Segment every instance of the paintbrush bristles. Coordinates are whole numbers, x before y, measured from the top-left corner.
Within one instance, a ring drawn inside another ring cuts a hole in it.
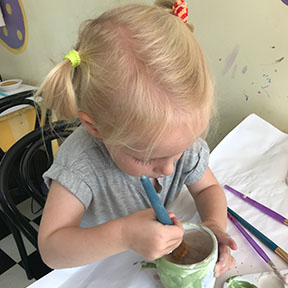
[[[285,219],[283,223],[288,226],[288,219]]]
[[[285,278],[284,278],[276,267],[274,263],[272,261],[268,261],[270,262],[267,262],[270,266],[272,269],[274,273],[279,279],[283,284],[287,284],[287,282]]]
[[[287,264],[288,262],[288,256],[287,252],[286,252],[281,248],[279,247],[274,250],[276,254],[282,258]]]
[[[188,245],[184,242],[182,242],[172,253],[173,257],[178,260],[184,257],[187,253],[188,249]]]

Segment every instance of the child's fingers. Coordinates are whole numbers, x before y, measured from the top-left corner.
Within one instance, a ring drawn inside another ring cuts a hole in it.
[[[216,236],[218,241],[218,243],[220,243],[229,247],[233,250],[237,250],[238,248],[238,247],[235,241],[224,231],[214,230],[214,231],[212,230]]]
[[[233,266],[234,261],[230,261],[235,259],[231,256],[230,249],[228,246],[219,244],[219,248],[219,261],[218,261],[223,267],[226,266],[228,270],[234,267],[231,267],[231,265]]]
[[[176,218],[175,214],[172,212],[168,212],[168,214],[174,225],[178,226],[179,227],[183,227],[182,224],[178,218]]]
[[[230,251],[230,247],[226,246],[227,245],[220,244],[219,247],[219,260],[216,265],[215,268],[215,277],[217,277],[221,275],[227,271],[233,269],[235,265],[235,259],[231,256]]]
[[[214,270],[214,275],[216,278],[220,276],[229,270],[233,269],[235,266],[235,260],[232,256],[228,261],[229,262],[217,262],[217,263]]]
[[[215,277],[218,277],[223,274],[227,271],[233,269],[235,267],[235,263],[236,263],[234,258],[232,257],[231,257],[225,262],[226,261],[221,261],[217,262],[216,266],[215,267]]]
[[[223,237],[219,242],[229,247],[233,250],[237,250],[238,248],[237,244],[236,243],[231,237],[226,234],[226,237]]]
[[[171,220],[173,219],[171,218],[176,218],[176,215],[172,212],[168,212],[168,214]]]

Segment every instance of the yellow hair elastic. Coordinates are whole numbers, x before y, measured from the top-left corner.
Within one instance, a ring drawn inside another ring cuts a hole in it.
[[[176,16],[180,17],[184,23],[187,23],[188,21],[188,8],[186,2],[183,0],[177,0],[172,7],[173,14]]]
[[[76,67],[79,66],[81,61],[78,51],[77,51],[73,49],[74,50],[72,50],[65,55],[64,59],[68,59],[71,63],[72,65],[72,67]]]

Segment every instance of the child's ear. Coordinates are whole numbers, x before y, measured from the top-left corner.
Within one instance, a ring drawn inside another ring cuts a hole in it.
[[[86,113],[82,111],[78,111],[78,115],[80,120],[82,124],[88,132],[92,135],[96,137],[101,138],[99,133],[97,129],[95,127],[95,123],[93,119]]]

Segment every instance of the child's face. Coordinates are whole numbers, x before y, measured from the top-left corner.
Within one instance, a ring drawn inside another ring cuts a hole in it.
[[[158,178],[170,175],[173,173],[175,163],[181,156],[186,149],[192,145],[195,141],[203,132],[207,125],[197,125],[198,127],[194,129],[189,128],[187,125],[183,124],[178,128],[166,133],[162,139],[152,152],[148,160],[149,161],[144,161],[145,157],[145,153],[136,152],[127,148],[124,148],[120,150],[116,150],[107,148],[117,166],[124,172],[132,176],[141,177],[139,176],[146,175],[151,178]]]

